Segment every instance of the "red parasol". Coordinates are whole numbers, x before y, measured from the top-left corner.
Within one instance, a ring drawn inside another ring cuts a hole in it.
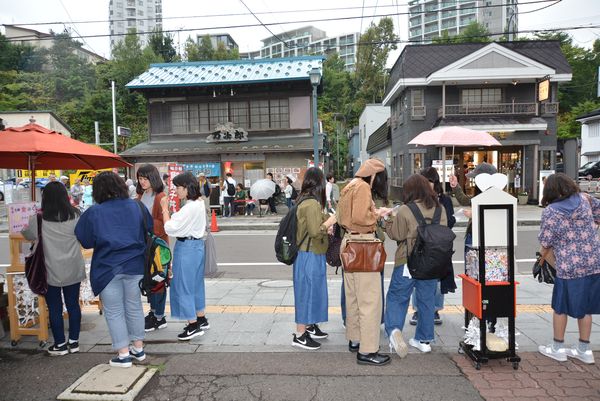
[[[131,165],[115,154],[109,152],[97,146],[89,144],[73,139],[34,123],[30,123],[21,127],[10,127],[0,132],[0,168],[28,169],[32,172],[30,176],[35,177],[35,169],[88,169],[95,170],[114,167],[127,167]],[[32,199],[35,199],[35,179],[32,178]]]

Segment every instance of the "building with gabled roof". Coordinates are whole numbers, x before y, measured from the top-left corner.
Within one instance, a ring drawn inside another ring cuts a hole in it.
[[[539,170],[554,170],[556,162],[557,140],[558,83],[571,81],[571,69],[557,41],[532,41],[480,43],[415,45],[405,47],[392,69],[389,83],[382,103],[391,107],[392,144],[392,192],[400,192],[405,178],[425,167],[430,166],[433,160],[441,160],[441,147],[408,147],[408,142],[421,132],[446,126],[460,126],[490,132],[503,146],[484,150],[476,147],[455,148],[453,163],[461,185],[468,194],[474,192],[474,183],[465,177],[465,173],[484,161],[492,164],[509,177],[509,191],[513,193],[527,191],[531,198],[538,199]]]
[[[314,67],[322,72],[323,56],[307,56],[290,58],[152,64],[149,69],[126,85],[129,89],[142,93],[148,101],[149,132],[147,141],[125,151],[120,155],[133,163],[153,163],[164,169],[165,165],[172,162],[187,165],[210,165],[211,175],[216,179],[231,171],[236,181],[247,185],[264,176],[266,172],[272,172],[277,179],[289,175],[299,175],[306,169],[308,160],[312,160],[313,146],[311,104],[312,88],[308,74]],[[319,148],[324,146],[320,137]],[[317,89],[322,90],[322,82]]]

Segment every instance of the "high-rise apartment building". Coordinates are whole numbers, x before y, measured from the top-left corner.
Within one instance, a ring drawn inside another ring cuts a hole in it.
[[[129,30],[134,29],[138,32],[148,32],[145,34],[140,34],[139,37],[142,47],[148,43],[150,33],[156,29],[162,29],[162,0],[110,0],[109,5],[109,16],[111,48],[124,38],[124,36]]]
[[[358,43],[360,36],[359,32],[332,37],[327,37],[326,32],[312,26],[308,26],[272,36],[263,40],[263,46],[260,50],[260,58],[272,58],[291,57],[309,55],[326,55],[337,52],[345,64],[346,69],[354,69],[356,63],[357,49]],[[250,53],[245,53],[243,57],[250,57]]]
[[[433,38],[441,36],[445,30],[451,37],[460,33],[471,23],[477,21],[491,33],[491,37],[495,39],[505,35],[515,34],[518,30],[518,11],[517,0],[411,0],[409,4],[409,40],[416,41],[430,42]]]

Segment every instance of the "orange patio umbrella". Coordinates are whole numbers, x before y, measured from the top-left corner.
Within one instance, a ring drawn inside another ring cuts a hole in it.
[[[32,200],[35,200],[35,170],[42,169],[88,169],[95,170],[116,167],[127,167],[131,165],[120,157],[97,146],[89,144],[73,139],[34,123],[30,123],[20,127],[10,127],[0,132],[0,168],[27,169],[31,171],[32,182],[31,186]]]

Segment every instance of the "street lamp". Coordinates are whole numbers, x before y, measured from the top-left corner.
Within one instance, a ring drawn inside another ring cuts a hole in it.
[[[312,116],[313,128],[314,162],[314,166],[318,168],[319,166],[319,156],[318,135],[319,135],[317,115],[317,88],[320,82],[321,78],[321,73],[320,69],[315,67],[316,68],[312,68],[309,74],[310,80],[312,87]]]

